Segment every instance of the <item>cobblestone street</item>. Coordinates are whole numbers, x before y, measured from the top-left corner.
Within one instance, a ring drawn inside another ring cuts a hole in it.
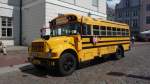
[[[92,65],[90,65],[81,69],[75,71],[72,75],[64,77],[58,77],[48,73],[47,71],[38,71],[30,65],[26,66],[20,68],[20,71],[11,72],[3,74],[0,75],[0,84],[150,84],[150,43],[137,43],[132,47],[131,51],[127,52],[125,55],[126,57],[120,60],[114,61],[112,60],[105,62]]]

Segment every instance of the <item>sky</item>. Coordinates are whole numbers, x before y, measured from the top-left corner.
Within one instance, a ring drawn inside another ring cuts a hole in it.
[[[114,9],[116,4],[120,2],[120,0],[107,0],[108,6]]]

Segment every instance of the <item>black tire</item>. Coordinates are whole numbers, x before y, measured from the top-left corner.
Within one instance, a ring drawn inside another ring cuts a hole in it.
[[[66,76],[72,74],[75,70],[77,66],[77,61],[74,55],[73,55],[69,53],[66,53],[62,54],[58,62],[57,67],[58,71],[61,76]]]
[[[124,57],[124,49],[120,47],[118,47],[115,54],[115,59],[118,60]]]
[[[41,65],[38,65],[34,64],[34,66],[36,69],[41,71],[41,70],[45,69],[45,67]]]

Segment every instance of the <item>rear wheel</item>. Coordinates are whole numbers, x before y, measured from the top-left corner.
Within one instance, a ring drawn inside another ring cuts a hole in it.
[[[59,61],[58,62],[57,67],[60,74],[60,75],[64,76],[72,74],[75,70],[77,65],[77,61],[74,55],[73,55],[69,53],[66,53],[62,54],[62,55]]]
[[[115,59],[119,60],[120,59],[124,57],[124,52],[123,48],[119,47],[118,47],[115,54]]]

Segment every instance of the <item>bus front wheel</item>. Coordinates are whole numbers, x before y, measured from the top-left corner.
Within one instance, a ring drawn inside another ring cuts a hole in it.
[[[124,57],[124,52],[123,48],[119,47],[118,47],[115,54],[115,59],[118,60]]]
[[[76,68],[77,62],[75,56],[69,53],[64,53],[63,55],[62,53],[60,60],[59,59],[57,67],[60,74],[60,75],[64,76],[72,74],[75,70]]]

